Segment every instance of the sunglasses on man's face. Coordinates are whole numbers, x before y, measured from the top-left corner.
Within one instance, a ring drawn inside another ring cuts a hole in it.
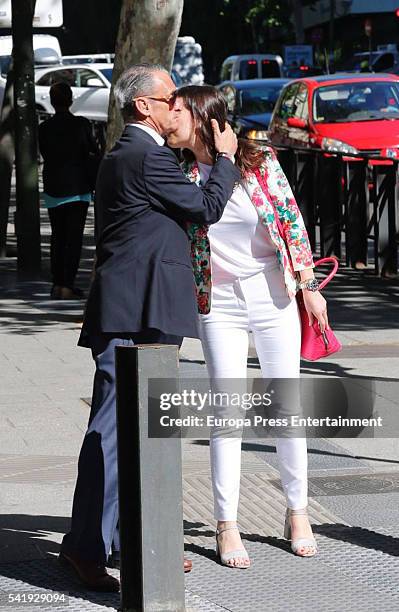
[[[144,98],[150,99],[156,101],[164,102],[168,104],[170,108],[174,105],[176,98],[177,94],[177,90],[175,90],[168,96],[163,97],[147,96],[141,96]],[[137,101],[138,98],[133,99]]]

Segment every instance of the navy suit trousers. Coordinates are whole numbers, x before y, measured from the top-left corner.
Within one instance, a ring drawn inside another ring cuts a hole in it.
[[[117,534],[118,514],[118,492],[115,370],[115,346],[131,346],[135,344],[173,344],[181,346],[182,337],[164,334],[155,328],[121,337],[104,334],[91,339],[92,354],[96,365],[91,410],[88,427],[79,456],[78,474],[73,503],[71,531],[64,536],[62,546],[64,552],[73,554],[81,559],[93,561],[104,564],[111,550],[112,543]]]

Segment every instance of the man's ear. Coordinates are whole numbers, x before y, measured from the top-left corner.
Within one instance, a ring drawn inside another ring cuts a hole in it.
[[[137,98],[134,103],[135,103],[136,111],[140,114],[146,117],[149,116],[150,112],[148,101],[143,98]]]

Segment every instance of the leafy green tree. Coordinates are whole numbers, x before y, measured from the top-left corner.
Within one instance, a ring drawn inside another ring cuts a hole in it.
[[[239,53],[264,52],[281,52],[283,44],[295,41],[293,28],[290,19],[292,12],[290,0],[213,0],[191,0],[185,4],[182,23],[181,35],[192,35],[202,45],[206,76],[207,82],[217,82],[221,64],[228,55]]]
[[[312,4],[316,0],[187,0],[184,7],[180,35],[191,35],[202,45],[206,78],[207,82],[217,82],[221,64],[227,56],[235,53],[266,52],[281,52],[284,44],[302,43],[304,39],[302,20],[302,6]],[[65,53],[114,52],[122,0],[68,0],[64,5],[64,27],[60,35],[61,47]]]
[[[122,0],[87,0],[83,2],[79,0],[68,0],[63,3],[64,24],[57,36],[59,36],[61,47],[64,54],[95,53],[114,52],[122,3]]]

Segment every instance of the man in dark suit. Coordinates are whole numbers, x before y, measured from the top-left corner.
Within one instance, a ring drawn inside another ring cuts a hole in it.
[[[193,274],[185,225],[187,221],[210,224],[218,221],[240,175],[233,163],[238,141],[228,125],[222,134],[215,120],[215,148],[220,154],[206,185],[201,189],[186,179],[181,171],[174,153],[163,145],[163,139],[177,127],[176,114],[173,109],[175,87],[167,71],[160,66],[136,65],[125,71],[115,86],[115,95],[126,123],[124,133],[101,163],[96,188],[97,259],[95,275],[89,295],[79,344],[91,348],[96,365],[91,413],[79,460],[78,475],[74,498],[71,530],[63,539],[60,560],[72,566],[86,586],[96,590],[117,591],[120,583],[106,572],[105,565],[115,536],[118,519],[114,346],[148,343],[181,344],[184,336],[197,337],[197,310]],[[185,571],[191,570],[191,562],[185,560]]]

